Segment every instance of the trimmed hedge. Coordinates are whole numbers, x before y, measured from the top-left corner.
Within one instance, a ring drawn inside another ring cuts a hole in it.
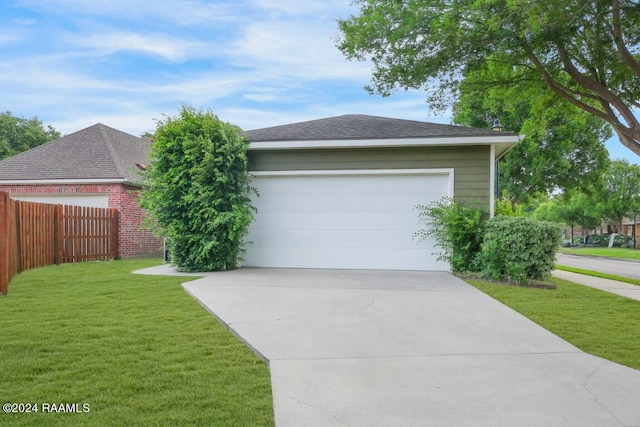
[[[506,279],[521,285],[531,279],[542,279],[549,276],[555,265],[555,254],[561,242],[561,230],[558,224],[546,221],[540,221],[525,217],[497,217],[485,222],[485,231],[480,253],[478,255],[478,263],[482,272],[492,279]]]

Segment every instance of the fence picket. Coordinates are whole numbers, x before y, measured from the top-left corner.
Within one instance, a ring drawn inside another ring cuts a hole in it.
[[[28,269],[63,263],[113,259],[118,258],[118,214],[117,209],[95,208],[16,201],[11,199],[7,193],[0,192],[0,295],[8,293],[8,284],[15,275]]]

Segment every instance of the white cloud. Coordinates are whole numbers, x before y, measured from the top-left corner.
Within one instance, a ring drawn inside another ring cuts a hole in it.
[[[362,63],[356,63],[347,61],[332,43],[331,29],[324,25],[317,24],[301,21],[275,22],[255,23],[246,26],[242,37],[234,43],[233,50],[242,61],[253,64],[271,73],[295,77],[304,80],[337,78],[358,79],[368,79],[369,73],[369,65]],[[235,63],[239,60],[231,58]]]
[[[129,32],[114,32],[110,33],[99,33],[87,35],[71,35],[67,36],[68,41],[73,45],[91,49],[102,51],[106,54],[111,54],[123,51],[139,52],[147,55],[158,56],[169,61],[176,62],[180,62],[202,54],[207,46],[203,41],[199,41],[170,37],[160,34],[148,34]]]
[[[347,15],[347,13],[353,9],[349,4],[350,2],[342,0],[309,1],[291,0],[254,0],[253,4],[261,9],[274,13],[292,16],[303,16],[312,17],[316,19],[320,16],[334,20],[338,17]]]
[[[0,44],[5,44],[12,43],[19,40],[19,37],[14,33],[15,34],[5,33],[0,33]]]

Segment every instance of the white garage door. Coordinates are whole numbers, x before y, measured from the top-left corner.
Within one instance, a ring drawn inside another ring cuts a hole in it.
[[[437,261],[432,241],[418,243],[412,236],[421,227],[416,204],[425,204],[453,194],[453,169],[419,170],[309,171],[268,172],[254,172],[252,182],[261,195],[253,200],[259,212],[249,230],[245,266],[265,267],[412,270],[447,270],[447,264]]]
[[[103,208],[108,208],[108,194],[91,194],[77,193],[75,194],[64,194],[42,195],[11,195],[11,198],[16,200],[41,203],[66,205],[90,207]]]

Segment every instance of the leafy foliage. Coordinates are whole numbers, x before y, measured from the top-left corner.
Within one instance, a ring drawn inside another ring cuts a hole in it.
[[[432,108],[446,109],[458,95],[462,78],[471,72],[488,70],[491,65],[501,73],[489,72],[476,88],[477,97],[483,97],[486,89],[497,86],[508,87],[526,94],[529,89],[543,88],[591,115],[607,121],[613,128],[624,145],[640,156],[640,121],[633,109],[640,107],[640,64],[637,54],[640,47],[640,4],[632,0],[591,1],[587,0],[495,0],[479,1],[457,0],[355,0],[359,14],[338,22],[344,38],[338,41],[338,47],[349,59],[370,60],[375,67],[372,73],[373,87],[368,88],[385,96],[397,88],[426,90]]]
[[[561,238],[561,230],[556,223],[539,221],[525,217],[497,217],[487,221],[481,251],[478,258],[482,272],[492,279],[505,279],[521,285],[531,279],[539,279],[546,278],[554,268],[555,262],[555,254],[559,246]]]
[[[15,117],[9,112],[0,112],[0,160],[30,149],[52,140],[60,138],[61,134],[50,125],[44,126],[42,122],[36,117],[29,119]]]
[[[504,195],[495,200],[495,216],[524,216],[522,206],[518,204],[511,201],[508,196]]]
[[[432,238],[442,250],[438,259],[449,262],[453,270],[457,272],[470,270],[474,270],[474,259],[480,249],[486,213],[462,205],[449,198],[445,198],[427,205],[418,205],[419,217],[427,227],[415,233],[414,237],[420,241]]]
[[[502,195],[508,194],[513,201],[526,203],[539,194],[547,195],[558,190],[565,192],[585,191],[599,181],[609,163],[608,154],[604,142],[611,137],[611,131],[605,122],[563,102],[557,97],[539,88],[529,88],[526,92],[521,89],[497,87],[484,88],[483,96],[478,96],[476,88],[494,72],[493,79],[500,79],[500,70],[492,66],[487,70],[467,73],[460,89],[460,97],[454,106],[454,123],[475,127],[486,127],[487,114],[491,117],[499,117],[504,129],[526,135],[524,139],[502,158],[499,165],[500,190]]]
[[[577,192],[569,195],[568,197],[557,197],[540,204],[531,215],[534,219],[549,221],[566,224],[571,228],[571,235],[573,241],[573,230],[576,225],[580,225],[584,229],[591,229],[596,227],[601,224],[602,220],[601,206],[595,194],[586,194],[581,192]]]
[[[240,128],[221,121],[210,112],[202,112],[183,106],[179,116],[159,121],[156,129],[151,161],[146,174],[147,183],[142,195],[142,205],[153,213],[161,232],[170,239],[171,260],[183,271],[204,271],[233,269],[237,267],[243,253],[243,239],[253,218],[249,197],[250,189],[247,173],[247,161],[246,152],[249,141],[239,137]]]
[[[621,225],[623,217],[636,212],[640,212],[640,165],[630,164],[625,160],[617,160],[612,162],[611,166],[603,179],[604,183],[603,190],[600,196],[600,206],[603,216]]]

